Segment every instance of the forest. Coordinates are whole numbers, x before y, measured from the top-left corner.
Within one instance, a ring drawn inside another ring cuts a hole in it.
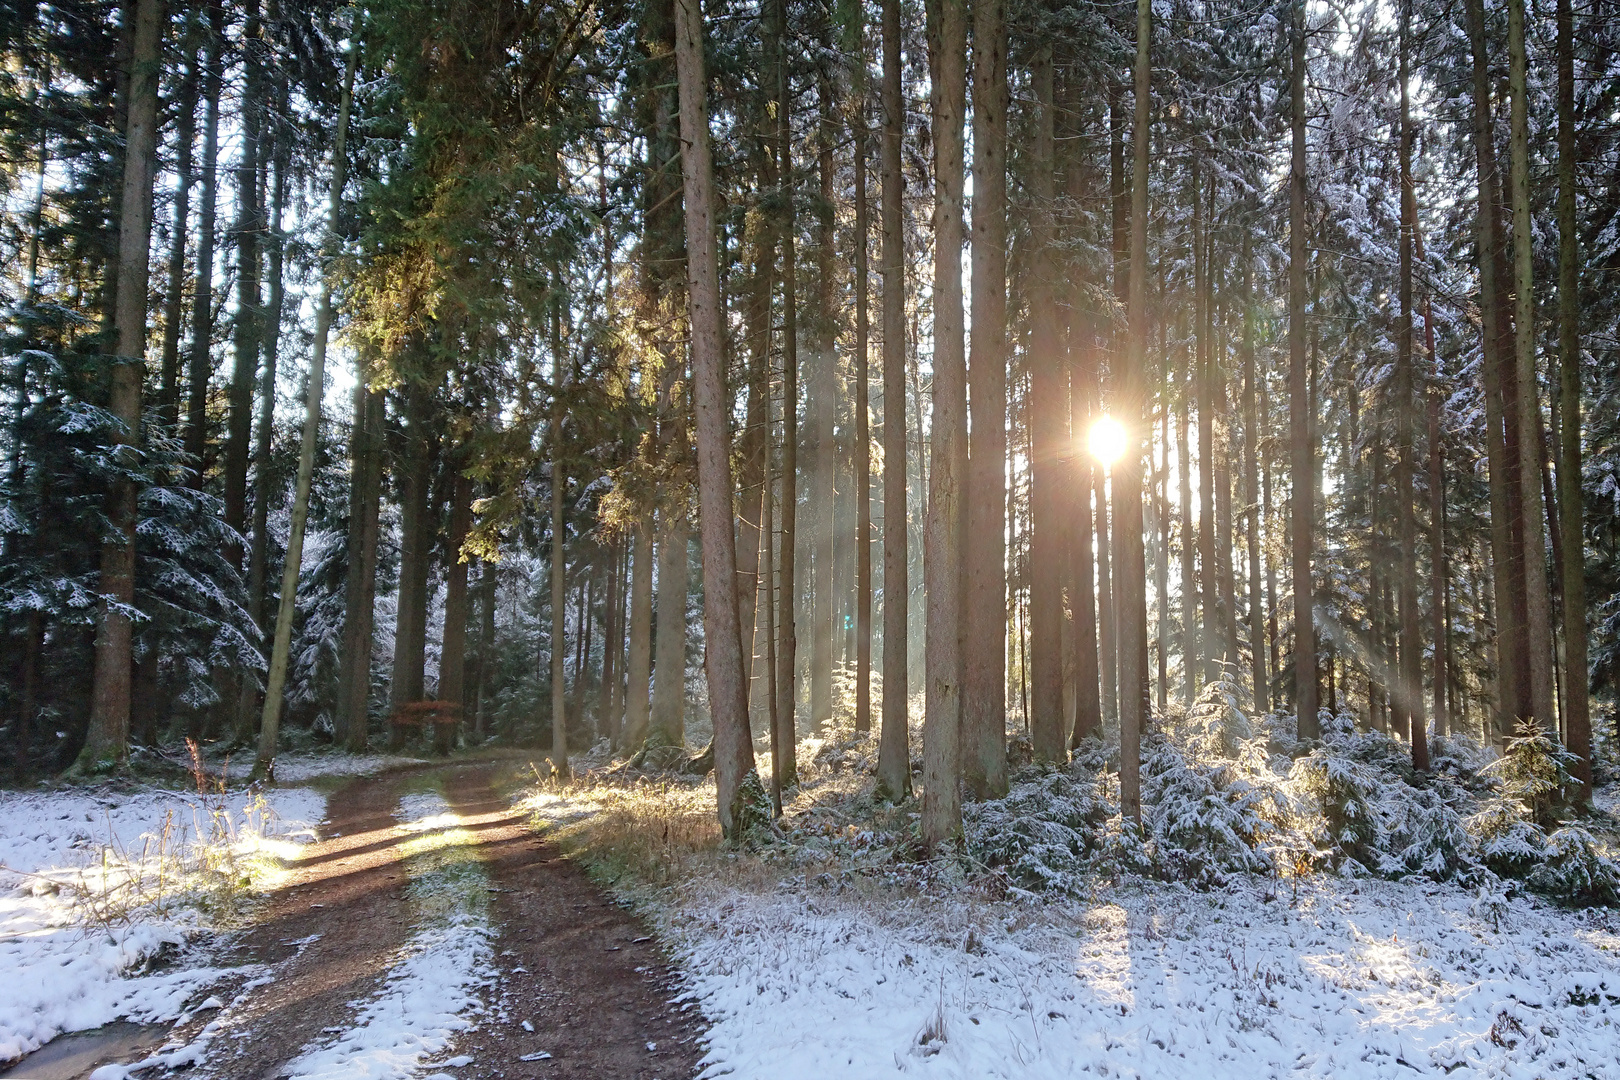
[[[78,1027],[162,1020],[139,1068],[206,1066],[199,1075],[410,1076],[430,1066],[552,1061],[559,1076],[643,1075],[608,1051],[753,1076],[864,1069],[1054,1078],[1088,1060],[1145,1074],[1405,1076],[1405,1071],[1591,1077],[1614,1065],[1620,910],[1620,19],[1610,0],[547,0],[0,0],[0,884],[25,899],[0,919],[0,969],[81,971],[60,926],[102,926],[121,950],[102,981],[0,989],[0,1066]],[[278,970],[346,970],[332,948],[399,957],[377,999],[343,986],[286,1003],[284,1052],[210,1042],[254,990],[148,960],[247,909],[259,936],[301,949]],[[486,1018],[550,964],[522,942],[572,927],[611,956],[569,975],[578,1030],[539,1019],[496,1049]],[[397,938],[350,893],[298,907],[324,858],[426,937]],[[343,844],[385,834],[412,884],[390,885]],[[534,883],[510,861],[528,850],[568,853]],[[622,922],[544,922],[619,903]],[[842,1027],[860,1000],[878,1035]],[[371,1000],[345,1029],[321,1014]],[[1139,975],[1103,970],[1122,947]]]
[[[1595,729],[1613,729],[1620,627],[1617,533],[1616,45],[1606,11],[1463,5],[1026,4],[676,3],[302,5],[134,1],[9,6],[3,16],[5,459],[0,577],[4,734],[14,774],[98,773],[183,737],[253,748],[268,772],[288,729],[359,750],[445,719],[446,738],[545,745],[556,773],[600,738],[628,754],[711,746],[728,829],[735,791],[794,787],[796,740],[840,718],[879,741],[878,787],[894,799],[918,789],[930,845],[960,825],[960,798],[1005,794],[1009,759],[1059,762],[1095,734],[1120,747],[1123,798],[1134,803],[1141,739],[1168,710],[1223,682],[1251,714],[1297,716],[1297,738],[1319,738],[1324,715],[1404,741],[1419,772],[1448,734],[1500,746],[1526,723],[1555,735],[1590,800]]]

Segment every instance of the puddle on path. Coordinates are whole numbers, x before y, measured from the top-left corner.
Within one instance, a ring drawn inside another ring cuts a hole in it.
[[[0,1080],[81,1080],[102,1064],[139,1059],[163,1043],[170,1029],[168,1025],[144,1025],[127,1022],[118,1022],[98,1028],[61,1035],[0,1073]]]

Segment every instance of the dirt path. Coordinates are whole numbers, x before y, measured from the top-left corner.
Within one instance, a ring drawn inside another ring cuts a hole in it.
[[[272,978],[229,1013],[199,1075],[240,1080],[275,1080],[298,1054],[352,1024],[357,1005],[382,986],[389,964],[412,933],[403,846],[410,836],[393,818],[403,787],[420,787],[424,772],[435,774],[489,875],[497,984],[484,991],[485,1010],[449,1053],[473,1058],[457,1077],[532,1077],[684,1080],[696,1072],[701,1017],[668,1004],[675,984],[661,951],[640,922],[597,889],[580,870],[529,829],[494,787],[502,765],[485,763],[433,767],[354,781],[333,795],[317,842],[308,847],[260,920],[243,933],[223,962],[269,964]]]

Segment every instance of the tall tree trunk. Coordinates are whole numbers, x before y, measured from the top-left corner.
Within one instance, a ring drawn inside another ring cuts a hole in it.
[[[1121,420],[1127,434],[1125,451],[1115,471],[1113,524],[1118,562],[1119,592],[1116,607],[1118,629],[1121,758],[1120,775],[1121,814],[1140,824],[1140,741],[1149,721],[1146,590],[1143,538],[1142,472],[1146,430],[1145,399],[1149,321],[1146,290],[1150,120],[1151,37],[1153,22],[1151,0],[1138,0],[1134,76],[1133,170],[1131,180],[1130,258],[1127,297],[1127,351],[1124,370],[1116,381]]]
[[[1587,606],[1584,576],[1584,537],[1583,533],[1580,302],[1580,260],[1576,197],[1575,91],[1572,0],[1557,0],[1557,221],[1560,241],[1558,298],[1559,397],[1561,413],[1559,469],[1559,527],[1563,549],[1562,599],[1566,670],[1564,712],[1567,747],[1579,760],[1574,770],[1581,785],[1581,801],[1589,804],[1592,798],[1591,731],[1587,645]]]
[[[137,0],[134,11],[134,46],[131,60],[114,311],[117,355],[110,358],[109,411],[121,425],[113,435],[125,467],[133,468],[141,430],[141,387],[145,361],[150,242],[157,131],[157,94],[162,58],[163,3],[159,0]],[[132,621],[128,613],[134,602],[137,492],[133,479],[115,481],[107,497],[106,512],[113,536],[101,544],[101,601],[95,641],[91,710],[86,738],[75,768],[85,773],[123,764],[128,756],[132,669]]]
[[[405,389],[405,451],[398,478],[401,506],[400,562],[393,665],[389,697],[389,712],[392,717],[409,704],[420,701],[424,692],[424,669],[426,588],[431,552],[429,533],[430,442],[428,430],[431,410],[430,391],[420,377],[409,380]],[[392,740],[397,751],[400,731],[396,726]]]
[[[1242,346],[1244,373],[1243,404],[1243,474],[1248,575],[1248,611],[1253,703],[1256,714],[1270,713],[1270,673],[1268,669],[1265,637],[1260,535],[1260,507],[1257,456],[1261,430],[1257,401],[1257,375],[1254,336],[1255,309],[1252,288],[1252,255],[1248,233],[1243,240]]]
[[[1319,739],[1316,633],[1313,608],[1314,588],[1311,563],[1314,552],[1315,502],[1312,399],[1310,394],[1306,320],[1307,290],[1306,179],[1306,8],[1302,0],[1293,4],[1291,83],[1291,116],[1292,142],[1290,180],[1289,283],[1290,424],[1292,503],[1292,547],[1295,641],[1294,654],[1297,730],[1300,739]]]
[[[704,586],[705,664],[713,722],[718,814],[724,835],[734,839],[753,821],[746,783],[750,778],[757,789],[747,709],[747,690],[737,598],[737,556],[732,521],[733,483],[726,415],[731,411],[725,384],[721,294],[714,226],[715,193],[704,88],[701,0],[676,0],[676,16],[683,169],[688,259],[688,296]]]
[[[783,53],[787,39],[787,0],[771,0],[772,26],[766,36],[766,65],[770,69],[778,123],[776,146],[779,164],[781,223],[783,310],[783,422],[780,507],[782,520],[777,577],[778,618],[776,731],[778,747],[773,755],[773,786],[780,791],[797,787],[796,754],[797,657],[797,581],[795,559],[797,540],[797,506],[798,394],[795,176],[793,170],[790,74]]]
[[[1074,640],[1075,715],[1070,734],[1070,748],[1078,748],[1082,739],[1102,733],[1102,709],[1099,667],[1091,495],[1095,465],[1089,455],[1075,451],[1068,481],[1072,486],[1073,517],[1071,527],[1074,593],[1071,599],[1075,631]],[[1070,428],[1077,442],[1093,416],[1096,384],[1094,336],[1079,288],[1071,290],[1071,318],[1069,331],[1070,393]],[[1077,194],[1076,168],[1070,165],[1070,195]],[[1030,560],[1033,564],[1034,532],[1029,536]],[[1035,597],[1029,596],[1032,617]],[[1031,401],[1031,408],[1039,408],[1039,401]]]
[[[604,641],[601,677],[600,722],[609,739],[611,751],[622,749],[622,702],[620,660],[623,648],[624,612],[624,584],[627,568],[627,554],[623,537],[614,539],[611,549],[605,600]]]
[[[738,617],[745,687],[752,688],[760,575],[762,507],[768,496],[765,479],[770,427],[770,359],[774,254],[774,232],[768,215],[759,224],[752,226],[753,264],[747,310],[748,367],[745,424],[738,441],[740,463],[736,547],[739,578],[737,584]],[[769,152],[761,153],[760,177],[762,190],[768,189],[765,173],[774,173]]]
[[[626,699],[622,745],[627,751],[636,752],[646,741],[649,728],[649,701],[653,612],[653,521],[650,513],[636,524],[633,539],[633,557],[631,568],[629,636],[626,665]]]
[[[1198,642],[1202,681],[1208,683],[1218,676],[1217,660],[1222,651],[1218,636],[1216,534],[1214,446],[1214,379],[1212,375],[1212,288],[1211,245],[1204,226],[1205,194],[1201,180],[1201,161],[1195,153],[1192,161],[1194,272],[1196,344],[1196,376],[1198,404],[1198,464],[1199,472],[1198,573],[1200,612]],[[1213,209],[1213,182],[1210,187],[1209,204]]]
[[[267,236],[269,247],[268,300],[263,326],[262,345],[264,356],[260,380],[257,427],[253,456],[254,486],[249,555],[249,611],[262,636],[271,630],[266,609],[269,505],[272,495],[270,461],[274,438],[274,413],[279,354],[279,335],[284,293],[283,270],[282,213],[286,192],[286,172],[290,150],[285,137],[272,138],[271,218]],[[249,723],[259,702],[252,683],[244,681],[240,719]],[[244,725],[240,741],[245,741],[253,732]]]
[[[233,335],[234,363],[230,385],[224,479],[224,513],[226,524],[239,533],[246,531],[246,502],[254,381],[258,368],[262,331],[259,240],[264,228],[258,178],[260,140],[264,131],[262,22],[258,0],[247,0],[242,46],[244,72],[241,110],[242,148],[236,171],[237,220],[234,229],[238,258],[238,293]]]
[[[553,774],[560,781],[570,777],[568,754],[568,727],[565,688],[566,625],[566,536],[565,493],[567,481],[563,452],[563,416],[562,392],[564,377],[559,334],[552,333],[553,366],[552,377],[553,397],[548,436],[550,447],[550,526],[551,534],[549,576],[551,617],[549,643],[550,710],[552,741],[550,758]]]
[[[1440,385],[1443,375],[1435,345],[1432,311],[1429,298],[1425,295],[1424,314],[1426,349],[1433,377],[1425,393],[1429,465],[1431,548],[1431,610],[1434,657],[1433,675],[1434,697],[1434,732],[1438,737],[1451,733],[1451,715],[1448,703],[1450,657],[1449,608],[1449,567],[1445,534],[1446,500],[1445,459],[1441,428],[1442,396]]]
[[[810,536],[810,723],[818,728],[832,717],[833,628],[838,604],[834,597],[833,576],[835,517],[835,425],[838,384],[835,342],[836,304],[833,144],[836,137],[830,81],[823,67],[817,77],[820,116],[817,128],[817,171],[821,195],[814,205],[815,302],[807,334],[809,345],[806,420],[809,430],[808,496],[806,506]]]
[[[205,117],[201,199],[196,274],[191,323],[192,336],[187,363],[187,418],[183,447],[194,471],[192,486],[202,488],[206,471],[207,425],[207,401],[213,331],[213,265],[215,256],[218,182],[218,136],[223,75],[222,53],[225,33],[224,9],[221,0],[211,0],[208,6],[209,25],[204,74]]]
[[[1505,292],[1498,180],[1491,103],[1491,83],[1482,0],[1466,0],[1466,14],[1472,54],[1476,161],[1478,176],[1477,224],[1483,359],[1482,368],[1487,429],[1486,446],[1489,477],[1493,598],[1497,618],[1498,690],[1493,732],[1498,741],[1510,733],[1515,718],[1528,714],[1529,683],[1523,621],[1523,546],[1515,541],[1514,523],[1519,496],[1517,454],[1509,452],[1518,432],[1509,408],[1509,382],[1517,379],[1503,351],[1509,329],[1501,297]]]
[[[905,270],[901,144],[904,121],[900,63],[901,41],[900,0],[881,0],[883,67],[882,95],[884,118],[881,152],[881,229],[883,412],[883,608],[882,703],[877,784],[879,796],[897,801],[911,792],[908,733],[909,552],[908,548],[905,297]]]
[[[346,558],[348,569],[345,598],[344,627],[339,661],[338,726],[342,742],[356,753],[367,749],[376,569],[384,431],[382,395],[367,389],[367,373],[361,368],[354,393],[354,419],[350,445],[351,473]]]
[[[479,609],[480,624],[476,679],[472,691],[474,713],[471,729],[473,739],[482,742],[488,727],[488,706],[486,700],[487,690],[495,672],[496,615],[497,593],[497,564],[482,560],[479,583],[480,602]]]
[[[981,0],[973,6],[973,161],[971,334],[969,368],[973,418],[966,485],[963,602],[962,758],[967,784],[977,797],[998,797],[1006,793],[1006,459],[1007,455],[1006,384],[1006,177],[1008,88],[1005,0]],[[1063,426],[1060,343],[1055,321],[1049,317],[1037,320],[1051,397],[1036,395],[1040,410],[1052,418],[1055,430]],[[1037,753],[1062,761],[1066,734],[1061,705],[1061,641],[1053,634],[1048,661],[1059,688],[1057,703],[1043,714],[1049,729],[1044,745],[1037,739]],[[1040,212],[1050,215],[1054,169],[1050,135],[1052,119],[1040,121],[1048,144],[1035,166],[1037,189],[1046,192],[1046,206]],[[1051,603],[1061,604],[1061,543],[1056,543],[1050,559]],[[1046,102],[1050,113],[1052,80],[1050,52],[1042,49]],[[1053,479],[1063,465],[1055,459],[1047,467]],[[1049,519],[1056,526],[1057,508]]]
[[[1182,614],[1181,651],[1182,655],[1183,703],[1190,706],[1196,698],[1199,688],[1202,662],[1198,629],[1198,596],[1196,572],[1198,541],[1192,510],[1190,401],[1196,394],[1195,383],[1196,373],[1189,370],[1190,349],[1179,349],[1180,363],[1177,379],[1179,390],[1177,405],[1177,458],[1180,536],[1180,591]],[[1201,251],[1195,243],[1196,258],[1201,263]]]
[[[684,747],[684,701],[686,630],[685,624],[688,593],[688,529],[684,513],[679,507],[660,510],[660,527],[658,563],[656,655],[653,670],[653,685],[648,745]]]
[[[461,553],[472,522],[473,481],[463,474],[458,464],[454,471],[446,552],[447,567],[437,700],[454,706],[459,717],[466,713],[466,650],[468,611],[469,563]]]
[[[180,365],[180,338],[183,319],[187,240],[189,235],[191,190],[195,180],[193,164],[197,107],[201,89],[202,75],[199,62],[204,51],[195,36],[196,20],[195,9],[187,21],[187,37],[191,50],[178,98],[175,142],[177,183],[171,223],[171,243],[168,266],[157,412],[161,423],[173,434],[178,428]],[[36,227],[33,242],[37,244],[38,231]]]
[[[1413,261],[1416,225],[1416,202],[1411,163],[1414,136],[1409,99],[1409,62],[1412,0],[1402,0],[1400,15],[1399,75],[1401,107],[1399,134],[1401,203],[1396,365],[1394,387],[1397,428],[1396,494],[1400,552],[1396,562],[1400,626],[1399,675],[1396,683],[1410,741],[1413,768],[1425,773],[1429,766],[1427,723],[1423,706],[1421,624],[1418,607],[1416,506],[1414,501],[1415,439],[1413,288]]]
[[[283,689],[289,656],[291,632],[321,417],[326,349],[332,319],[331,286],[323,280],[307,387],[305,413],[289,534],[260,728],[260,742],[255,771],[271,775],[278,746]],[[334,138],[334,156],[328,209],[327,236],[335,236],[346,172],[345,143],[358,48],[351,44],[340,101],[338,122]],[[277,322],[272,329],[267,368],[272,374],[267,388],[273,396],[274,340],[279,328],[280,284],[279,219],[285,158],[277,164],[277,250],[274,256],[272,290],[275,299],[270,312]],[[330,238],[326,244],[328,256],[336,256],[336,245]]]
[[[854,196],[855,200],[854,288],[855,296],[855,417],[854,492],[856,504],[855,663],[855,731],[866,734],[871,729],[872,535],[871,511],[872,507],[870,405],[869,277],[868,254],[870,223],[867,187],[868,126],[867,119],[867,54],[864,10],[858,22],[858,58],[855,68]]]
[[[1066,757],[1067,733],[1063,711],[1062,587],[1066,500],[1063,494],[1071,471],[1065,459],[1071,447],[1063,417],[1062,366],[1055,308],[1054,226],[1055,182],[1055,114],[1053,57],[1050,45],[1035,51],[1030,76],[1036,111],[1029,167],[1031,210],[1031,306],[1040,315],[1032,323],[1029,350],[1030,385],[1028,422],[1031,440],[1030,625],[1031,702],[1029,724],[1034,755],[1045,762],[1063,762]],[[967,640],[985,631],[986,614],[973,611],[992,602],[987,590],[968,590]],[[969,487],[970,501],[979,509],[981,470],[974,456]],[[973,533],[980,520],[975,516],[969,526],[969,544],[989,544]],[[983,527],[997,529],[995,550],[999,552],[1001,525],[987,520]],[[998,476],[991,490],[998,501],[1004,493]],[[999,602],[989,615],[1005,622]],[[976,265],[973,290],[976,299],[981,287]],[[979,217],[977,175],[975,177],[975,218]],[[974,402],[980,401],[975,381]],[[975,422],[975,446],[980,441]]]
[[[925,4],[931,86],[931,112],[934,155],[934,345],[930,482],[925,534],[926,624],[926,698],[921,832],[924,847],[932,852],[960,827],[962,632],[961,562],[966,455],[966,375],[960,255],[963,241],[963,124],[966,105],[966,0],[930,0]]]
[[[1513,245],[1514,349],[1519,396],[1518,423],[1523,519],[1528,661],[1531,687],[1530,702],[1535,720],[1548,731],[1555,730],[1554,695],[1553,614],[1548,578],[1544,524],[1547,520],[1542,488],[1544,431],[1542,425],[1535,354],[1534,292],[1529,154],[1529,133],[1524,0],[1508,0],[1510,82],[1510,166]]]

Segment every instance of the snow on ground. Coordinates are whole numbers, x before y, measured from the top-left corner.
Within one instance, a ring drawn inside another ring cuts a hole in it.
[[[275,777],[279,784],[302,784],[321,777],[370,776],[392,768],[425,763],[425,759],[385,754],[352,754],[336,751],[293,750],[280,753],[275,761]],[[229,760],[225,768],[232,779],[246,779],[255,764],[254,756],[250,753]]]
[[[273,857],[312,837],[325,805],[324,795],[305,789],[276,789],[255,800],[241,793],[204,797],[194,793],[150,790],[132,793],[82,791],[0,792],[0,1063],[31,1051],[62,1032],[96,1027],[120,1018],[145,1021],[172,1020],[223,972],[214,968],[178,966],[166,971],[143,972],[146,962],[164,950],[178,948],[203,926],[194,903],[199,840],[208,842],[212,858],[229,858],[240,871],[269,872]],[[147,902],[131,905],[121,899],[139,891]]]
[[[1198,1078],[1331,1077],[1340,1080],[1447,1075],[1555,1080],[1620,1074],[1620,912],[1564,912],[1524,898],[1503,906],[1453,887],[1323,878],[1291,890],[1262,881],[1207,895],[1164,886],[1116,887],[1089,902],[1032,906],[880,894],[864,899],[796,882],[774,895],[694,885],[663,916],[678,942],[695,998],[711,1021],[705,1077],[827,1076],[1048,1077]]]
[[[457,1033],[472,1026],[468,1017],[483,1011],[482,991],[495,979],[488,914],[488,876],[472,845],[476,840],[439,795],[405,795],[395,816],[407,832],[418,834],[404,845],[415,933],[391,966],[382,990],[363,1003],[347,1031],[333,1041],[306,1049],[283,1073],[298,1080],[400,1080],[417,1075],[424,1063],[445,1053]]]

